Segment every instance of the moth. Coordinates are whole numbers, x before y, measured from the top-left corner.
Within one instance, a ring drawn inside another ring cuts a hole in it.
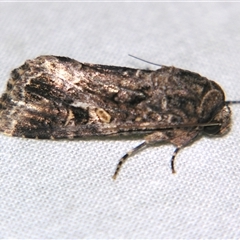
[[[231,101],[225,101],[224,92],[218,84],[193,72],[173,67],[163,66],[154,71],[112,66],[84,63],[65,57],[53,56],[41,56],[32,60],[28,60],[21,66],[13,70],[7,84],[7,88],[0,98],[0,131],[8,135],[20,137],[43,139],[53,139],[98,136],[105,136],[136,133],[144,135],[144,141],[121,158],[116,168],[113,178],[115,180],[121,167],[128,157],[150,145],[162,142],[169,142],[176,146],[171,159],[172,172],[175,173],[174,161],[177,153],[203,133],[214,135],[223,135],[230,129],[231,113],[229,105]]]

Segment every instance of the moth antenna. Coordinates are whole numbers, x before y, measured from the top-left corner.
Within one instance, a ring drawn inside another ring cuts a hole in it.
[[[138,151],[144,149],[142,148],[146,147],[147,144],[144,140],[144,142],[134,148],[124,155],[119,161],[116,168],[114,175],[111,177],[115,180],[117,177],[122,166],[130,156],[134,154]]]
[[[240,104],[240,101],[225,101],[226,104]]]
[[[160,66],[161,68],[162,65],[151,62],[138,57],[134,56],[130,54],[127,55],[131,57],[132,57],[141,61],[151,64],[156,66]]]

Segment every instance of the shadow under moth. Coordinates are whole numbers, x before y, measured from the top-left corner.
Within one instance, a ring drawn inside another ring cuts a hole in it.
[[[121,158],[112,178],[116,179],[122,165],[130,155],[150,145],[161,142],[170,142],[176,146],[171,161],[172,172],[175,173],[174,160],[178,151],[190,143],[202,133],[214,135],[220,135],[226,133],[230,127],[231,113],[229,103],[239,103],[239,101],[230,102],[225,100],[224,92],[218,84],[193,72],[173,67],[162,66],[156,71],[83,63],[66,57],[48,56],[40,56],[33,60],[28,60],[20,67],[13,70],[7,84],[7,88],[0,98],[0,130],[8,135],[21,137],[43,139],[52,139],[129,134],[137,133],[144,134],[144,141]]]

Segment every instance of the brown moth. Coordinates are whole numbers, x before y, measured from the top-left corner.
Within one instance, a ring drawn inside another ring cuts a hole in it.
[[[131,154],[152,144],[165,141],[174,144],[176,148],[171,159],[172,172],[175,173],[174,162],[175,157],[179,150],[187,145],[203,133],[218,135],[226,133],[230,127],[231,112],[228,105],[233,102],[225,101],[225,94],[218,84],[196,73],[172,67],[162,66],[157,71],[135,69],[131,68],[82,63],[66,57],[48,56],[41,56],[33,60],[28,60],[20,67],[13,70],[5,92],[0,99],[0,130],[8,135],[22,137],[44,139],[71,138],[80,137],[138,133],[145,135],[144,142],[130,151],[120,159],[113,177],[116,178],[122,165]]]

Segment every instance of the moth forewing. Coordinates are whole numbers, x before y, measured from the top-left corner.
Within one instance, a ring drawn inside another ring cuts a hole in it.
[[[230,102],[226,102],[224,92],[218,84],[196,73],[172,67],[163,66],[156,71],[83,63],[69,58],[52,56],[41,56],[33,60],[28,60],[20,67],[13,70],[5,92],[0,99],[0,131],[13,136],[36,138],[47,138],[51,139],[114,135],[124,133],[141,133],[145,134],[144,142],[129,152],[120,160],[113,177],[116,178],[122,165],[131,154],[155,143],[164,141],[172,143],[177,147],[172,157],[172,172],[175,173],[174,160],[178,151],[187,145],[203,132],[210,134],[223,134],[230,126],[231,112],[228,106]]]

